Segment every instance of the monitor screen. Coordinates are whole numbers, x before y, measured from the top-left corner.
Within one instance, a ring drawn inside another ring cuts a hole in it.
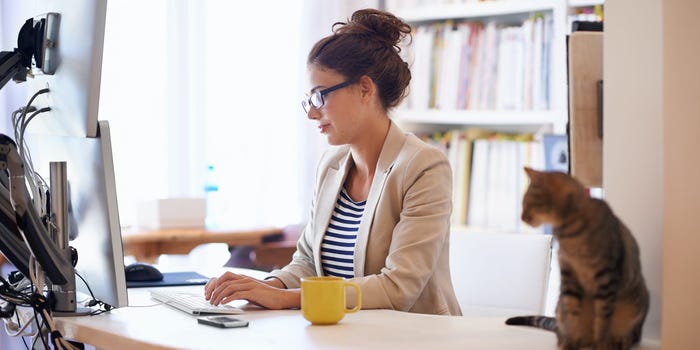
[[[45,181],[49,181],[50,162],[66,161],[69,198],[69,221],[73,220],[74,224],[69,224],[68,236],[73,238],[68,244],[77,250],[78,258],[75,270],[84,278],[97,299],[116,307],[127,306],[127,291],[125,277],[123,251],[116,192],[111,144],[108,121],[99,121],[98,138],[37,134],[26,135],[35,168]],[[76,286],[78,291],[88,293],[87,287],[76,277]]]
[[[35,68],[35,77],[28,77],[26,82],[10,87],[15,83],[9,82],[4,89],[17,90],[16,96],[11,96],[6,102],[13,110],[25,104],[35,92],[48,87],[51,92],[38,96],[33,104],[38,109],[49,106],[51,110],[36,117],[29,127],[33,132],[55,135],[85,136],[94,137],[97,132],[97,121],[101,74],[104,34],[107,4],[106,0],[65,0],[35,1],[21,1],[3,2],[1,27],[3,34],[3,51],[12,50],[17,44],[17,35],[24,22],[30,18],[38,19],[47,17],[49,13],[59,14],[52,18],[50,27],[57,31],[54,48],[51,52],[51,65],[56,71],[51,75],[39,73]]]

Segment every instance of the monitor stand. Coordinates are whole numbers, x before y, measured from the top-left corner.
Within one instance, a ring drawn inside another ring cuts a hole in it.
[[[76,302],[76,287],[74,266],[77,261],[77,253],[69,246],[68,221],[68,198],[67,163],[62,161],[60,162],[50,162],[50,188],[51,192],[50,203],[51,212],[49,213],[52,223],[49,227],[52,239],[61,252],[69,263],[68,267],[62,267],[62,269],[71,270],[66,275],[67,283],[59,285],[55,284],[51,286],[51,291],[54,301],[52,308],[52,315],[59,317],[64,316],[81,316],[91,314],[92,310],[88,308],[77,307]]]

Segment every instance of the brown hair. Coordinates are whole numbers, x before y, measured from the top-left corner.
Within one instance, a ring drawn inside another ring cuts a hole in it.
[[[307,64],[313,64],[334,70],[350,79],[357,79],[364,75],[369,76],[378,87],[380,102],[385,110],[396,107],[406,95],[411,76],[408,65],[399,55],[400,50],[399,42],[408,35],[410,39],[411,27],[403,21],[390,13],[374,9],[364,9],[354,12],[348,22],[336,22],[333,26],[333,34],[322,39],[315,44],[308,55]]]

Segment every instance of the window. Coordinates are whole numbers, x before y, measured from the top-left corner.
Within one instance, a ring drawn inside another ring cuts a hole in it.
[[[308,151],[310,143],[304,136],[313,125],[307,121],[299,105],[305,71],[302,31],[302,0],[256,1],[245,2],[218,0],[197,1],[139,0],[108,2],[99,119],[109,120],[112,128],[113,148],[118,195],[122,225],[134,225],[139,202],[156,198],[204,196],[204,184],[208,165],[215,166],[223,210],[220,216],[224,225],[232,227],[267,225],[284,225],[301,221],[307,212],[313,183],[313,172],[308,170],[318,159],[317,153]]]

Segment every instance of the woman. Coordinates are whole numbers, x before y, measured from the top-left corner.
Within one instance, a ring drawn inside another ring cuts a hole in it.
[[[318,123],[319,130],[332,146],[320,159],[310,219],[299,240],[292,262],[263,281],[228,272],[210,281],[205,288],[205,296],[214,306],[242,298],[270,309],[300,308],[300,278],[307,276],[328,275],[345,277],[358,284],[362,291],[362,309],[384,308],[421,313],[461,315],[452,286],[449,270],[449,222],[451,210],[451,170],[446,157],[439,151],[409,134],[405,134],[388,118],[388,111],[399,104],[405,95],[411,78],[408,66],[400,57],[398,44],[411,30],[407,24],[389,13],[368,9],[355,12],[348,23],[335,23],[333,34],[320,40],[309,53],[307,62],[312,89],[302,105],[309,119]],[[348,300],[355,300],[354,295],[348,295]]]

